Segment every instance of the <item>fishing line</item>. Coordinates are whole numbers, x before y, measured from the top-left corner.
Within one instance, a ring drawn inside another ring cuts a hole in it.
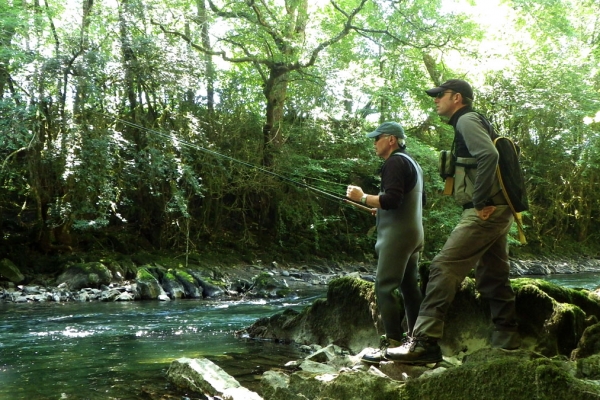
[[[138,124],[97,112],[93,112],[105,117],[109,117],[126,125],[155,134],[157,136],[170,140],[174,145],[178,144],[212,155],[216,157],[220,157],[256,170],[287,182],[304,188],[310,190],[324,198],[348,204],[367,212],[371,213],[372,209],[357,202],[309,185],[303,182],[295,180],[253,164],[237,159],[180,139],[173,135],[164,133],[159,131],[148,128]]]

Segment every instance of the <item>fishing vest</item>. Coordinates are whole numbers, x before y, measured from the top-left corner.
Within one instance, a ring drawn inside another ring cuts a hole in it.
[[[477,175],[477,159],[471,155],[468,149],[462,133],[457,130],[455,125],[454,130],[455,134],[453,146],[453,158],[455,162],[453,191],[454,197],[458,204],[466,208],[473,208],[473,201],[474,187]],[[491,192],[486,205],[490,205],[507,204],[502,193],[499,182],[495,174]]]

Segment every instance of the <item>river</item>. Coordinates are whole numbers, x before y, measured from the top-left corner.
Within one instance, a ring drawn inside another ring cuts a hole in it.
[[[325,297],[325,287],[284,299],[233,301],[182,300],[169,302],[147,301],[107,303],[66,303],[0,304],[0,400],[61,399],[182,399],[186,393],[179,392],[166,381],[165,374],[172,360],[182,357],[205,357],[213,361],[251,390],[260,391],[259,380],[263,372],[303,356],[297,346],[241,339],[234,336],[233,332],[250,325],[259,318],[272,315],[286,308],[302,309],[319,297]],[[597,274],[583,273],[539,277],[567,287],[594,289],[600,284]]]
[[[0,304],[0,400],[35,399],[119,399],[182,398],[181,394],[168,384],[165,375],[171,361],[180,357],[205,357],[216,363],[247,387],[258,391],[259,379],[263,372],[291,360],[300,358],[299,348],[295,346],[241,339],[234,337],[233,332],[250,325],[259,318],[272,315],[287,308],[301,309],[312,303],[316,298],[325,296],[325,288],[284,299],[235,301],[182,300],[169,302],[147,301],[100,303],[66,303]]]

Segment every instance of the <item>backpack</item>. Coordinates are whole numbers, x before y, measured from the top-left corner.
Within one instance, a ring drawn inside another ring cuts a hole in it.
[[[498,136],[490,122],[482,115],[478,114],[482,123],[487,130],[499,154],[499,159],[497,169],[497,174],[502,191],[507,202],[512,211],[519,230],[519,239],[522,244],[526,244],[521,214],[520,213],[529,209],[525,181],[519,160],[520,154],[520,148],[510,138],[502,136]]]

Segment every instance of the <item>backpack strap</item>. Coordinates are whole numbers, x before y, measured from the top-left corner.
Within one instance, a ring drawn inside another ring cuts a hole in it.
[[[527,243],[525,235],[524,230],[521,213],[516,211],[514,205],[508,195],[505,195],[505,198],[511,210],[518,228],[519,236],[519,240],[522,245]],[[513,148],[516,154],[518,154],[516,145],[514,143],[510,138],[504,137],[497,137],[493,142],[495,147],[499,141],[503,140],[507,140]],[[497,165],[497,176],[499,180],[500,186],[505,194],[507,193],[507,191],[504,183],[499,165]]]

